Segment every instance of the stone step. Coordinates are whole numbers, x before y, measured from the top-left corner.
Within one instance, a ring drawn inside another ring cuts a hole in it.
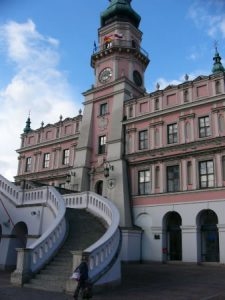
[[[45,269],[41,270],[41,273],[36,275],[36,276],[44,274],[42,275],[49,275],[56,274],[52,272],[52,270],[47,269],[43,270]],[[62,271],[59,273],[63,276],[66,277],[66,278],[71,276],[72,272],[72,266],[70,270]]]
[[[53,265],[49,265],[47,268],[47,269],[52,271],[53,272],[64,272],[64,271],[66,272],[71,270],[72,266],[72,264],[70,265],[59,265],[61,266],[55,265],[57,266]]]
[[[85,210],[67,209],[66,216],[69,223],[69,231],[67,239],[63,246],[49,264],[44,267],[36,277],[32,279],[30,283],[23,285],[26,287],[43,290],[62,292],[65,290],[65,286],[66,282],[72,274],[72,267],[73,259],[71,251],[80,250],[84,250],[95,242],[105,233],[105,229],[100,221]]]
[[[32,279],[32,280],[29,284],[25,284],[24,287],[25,287],[42,290],[58,292],[63,292],[65,289],[66,281],[47,281]]]
[[[71,274],[71,273],[67,272],[69,273],[53,273],[47,274],[41,273],[36,275],[34,279],[36,280],[53,281],[61,281],[61,280],[65,281],[65,280],[70,278]]]

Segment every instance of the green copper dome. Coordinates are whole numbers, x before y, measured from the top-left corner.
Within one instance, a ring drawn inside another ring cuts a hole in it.
[[[102,27],[111,23],[115,21],[130,22],[137,28],[138,28],[141,18],[132,8],[130,2],[131,4],[131,0],[111,0],[110,3],[109,7],[101,14],[101,25]]]
[[[212,73],[223,72],[225,72],[225,68],[223,66],[221,62],[221,58],[216,48],[216,52],[215,55],[213,59],[214,60],[214,64],[212,69]]]
[[[29,116],[26,122],[26,125],[24,129],[24,133],[26,134],[30,132],[31,130],[32,132],[31,126],[30,128],[31,122],[30,118]]]

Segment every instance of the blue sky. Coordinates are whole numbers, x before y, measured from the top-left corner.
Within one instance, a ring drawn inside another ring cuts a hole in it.
[[[61,112],[64,117],[76,115],[78,110],[82,107],[83,97],[81,93],[88,89],[94,81],[94,73],[90,66],[90,58],[93,48],[94,39],[97,42],[97,30],[100,24],[100,14],[108,5],[108,0],[88,0],[84,1],[72,0],[0,0],[0,102],[1,106],[0,115],[0,128],[1,136],[4,140],[4,145],[0,150],[0,173],[11,179],[16,174],[17,156],[15,151],[20,145],[19,136],[23,129],[29,110],[31,110],[32,128],[38,128],[42,120],[46,123],[57,121]],[[225,58],[225,0],[132,0],[132,6],[142,17],[140,29],[143,33],[143,47],[149,54],[151,61],[145,75],[145,84],[148,92],[155,90],[155,86],[158,81],[162,89],[169,84],[182,82],[185,72],[192,78],[202,74],[210,74],[213,62],[214,49],[213,44],[216,39],[219,44],[219,51],[222,57]]]

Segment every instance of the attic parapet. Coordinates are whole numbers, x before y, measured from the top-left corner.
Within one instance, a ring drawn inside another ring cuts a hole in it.
[[[21,136],[21,148],[29,147],[51,141],[55,141],[63,138],[70,137],[74,135],[77,136],[79,135],[82,120],[82,116],[80,113],[78,116],[71,118],[65,118],[64,121],[61,117],[59,121],[53,124],[48,124],[44,126],[44,124],[42,121],[41,127],[35,130],[32,130],[27,133],[23,133]]]
[[[126,100],[124,110],[125,120],[151,113],[155,113],[168,110],[168,109],[186,105],[200,101],[209,100],[210,98],[214,99],[221,98],[225,93],[225,75],[224,71],[219,73],[206,76],[199,76],[191,81],[186,81],[178,85],[170,85],[163,89],[159,89],[146,95],[143,97],[135,99],[135,102],[131,100]]]

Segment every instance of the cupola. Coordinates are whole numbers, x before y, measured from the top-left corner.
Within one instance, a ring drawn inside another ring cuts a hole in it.
[[[101,14],[101,27],[105,26],[115,21],[128,22],[132,23],[137,29],[142,18],[132,9],[131,5],[131,1],[133,0],[110,0],[110,4],[108,8]]]
[[[212,70],[213,75],[214,74],[218,72],[225,72],[225,67],[224,69],[223,65],[221,61],[221,58],[217,49],[217,47],[215,47],[216,53],[215,51],[215,56],[213,57],[214,63]]]
[[[30,132],[31,131],[32,131],[30,124],[31,125],[30,115],[27,119],[25,128],[24,129],[24,133],[26,134]]]

